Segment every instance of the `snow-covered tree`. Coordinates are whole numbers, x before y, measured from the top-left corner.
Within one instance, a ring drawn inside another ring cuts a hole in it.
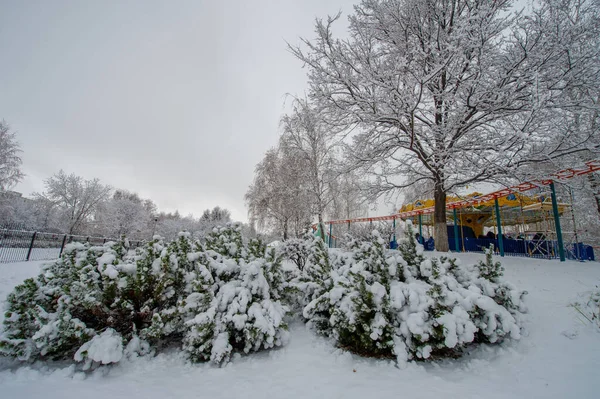
[[[534,158],[531,163],[525,163],[525,167],[520,169],[521,179],[539,177],[542,173],[581,165],[585,162],[600,157],[600,4],[594,0],[543,0],[528,20],[530,26],[539,33],[540,40],[544,41],[545,47],[560,47],[566,56],[558,59],[555,68],[559,73],[559,78],[552,81],[554,85],[562,89],[560,95],[553,99],[553,107],[544,114],[544,128],[550,131],[570,132],[565,135],[555,135],[550,152],[544,157]],[[600,178],[597,172],[588,174],[585,178],[588,182],[575,181],[567,183],[575,190],[577,198],[591,196],[594,200],[598,214],[593,221],[600,221]],[[571,151],[568,157],[557,157],[557,153]],[[585,143],[583,152],[580,143]]]
[[[280,144],[278,147],[268,150],[261,162],[256,166],[254,180],[247,192],[245,197],[251,221],[256,222],[259,228],[277,231],[280,237],[285,240],[292,235],[298,237],[308,228],[311,222],[312,202],[308,189],[308,183],[304,171],[307,167],[304,159]]]
[[[125,234],[128,238],[147,239],[151,238],[152,232],[151,230],[154,216],[145,205],[144,201],[136,194],[128,192],[124,190],[116,190],[112,197],[108,200],[101,203],[94,214],[94,220],[98,225],[96,231],[103,236],[117,238]]]
[[[16,139],[16,134],[10,131],[9,125],[4,120],[0,120],[0,192],[9,189],[20,181],[25,176],[21,170],[22,161],[20,155],[22,151]]]
[[[199,218],[198,223],[194,231],[196,233],[199,235],[204,236],[214,229],[216,227],[220,226],[224,226],[231,222],[231,214],[229,210],[216,206],[212,210],[208,209],[204,211],[201,217]]]
[[[38,198],[47,200],[54,204],[61,213],[61,221],[65,227],[65,232],[71,234],[83,231],[85,225],[90,219],[100,204],[108,199],[112,189],[100,183],[99,179],[85,180],[81,177],[74,174],[67,175],[63,170],[56,174],[45,180],[45,185],[46,191],[36,195]]]
[[[231,220],[231,214],[229,210],[217,206],[211,210],[209,209],[205,210],[200,218],[200,222],[213,223],[218,223],[224,225]]]
[[[330,186],[333,193],[333,199],[328,209],[328,213],[331,219],[348,219],[365,216],[368,212],[368,199],[365,195],[363,188],[365,182],[361,179],[356,171],[350,171],[346,173],[340,173],[330,182]],[[338,165],[338,170],[341,169]]]
[[[45,198],[30,198],[22,196],[20,193],[10,191],[0,192],[0,223],[6,227],[48,232],[57,233],[64,232],[60,227],[59,218],[59,213],[54,204]]]
[[[291,114],[282,116],[283,133],[280,144],[286,149],[288,153],[293,154],[302,160],[304,166],[303,170],[304,184],[310,196],[313,212],[317,218],[320,227],[320,231],[324,231],[323,217],[335,198],[334,185],[337,175],[335,168],[335,157],[338,144],[331,128],[327,126],[317,108],[306,100],[296,99],[293,105],[293,110]]]
[[[553,138],[544,128],[545,115],[565,88],[560,83],[563,70],[556,66],[568,58],[563,45],[542,39],[540,30],[524,16],[511,11],[512,1],[462,0],[364,0],[349,18],[349,39],[337,39],[332,32],[332,26],[339,16],[316,22],[316,40],[304,40],[303,47],[291,47],[292,51],[309,69],[310,96],[331,125],[356,131],[351,153],[354,166],[370,173],[372,177],[371,192],[374,196],[382,195],[429,180],[434,187],[436,249],[448,250],[445,203],[446,193],[458,187],[505,174],[522,160],[546,151]],[[571,71],[579,70],[590,61],[580,58]],[[558,148],[555,157],[570,151],[566,148]]]

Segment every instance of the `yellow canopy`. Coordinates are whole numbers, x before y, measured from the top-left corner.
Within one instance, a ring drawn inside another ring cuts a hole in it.
[[[502,223],[505,226],[535,223],[552,218],[552,208],[550,196],[543,194],[528,196],[517,193],[512,193],[506,196],[498,198]],[[495,203],[492,199],[457,209],[458,223],[463,226],[467,226],[472,228],[476,236],[483,235],[484,226],[492,227],[496,222],[494,217]],[[411,203],[403,205],[399,212],[404,212],[434,207],[434,199],[421,199]],[[479,197],[481,193],[474,192],[465,196],[458,197],[449,195],[446,200],[449,203]],[[422,222],[427,225],[433,225],[432,215],[423,215]],[[558,203],[559,213],[561,215],[570,204]],[[450,222],[453,218],[453,214],[448,211],[447,216]]]
[[[519,207],[533,204],[545,201],[547,196],[541,195],[532,197],[517,193],[512,193],[507,196],[498,198],[499,206],[504,207]],[[432,207],[434,206],[435,201],[432,199],[420,199],[415,202],[403,205],[399,211],[400,212],[404,212]],[[484,194],[475,192],[461,197],[453,196],[447,196],[446,201],[448,203],[456,202],[467,199],[475,198]],[[494,206],[494,199],[486,201],[483,201],[473,208],[481,209]]]

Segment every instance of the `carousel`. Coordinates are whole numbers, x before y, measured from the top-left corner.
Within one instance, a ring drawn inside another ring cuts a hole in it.
[[[452,212],[448,212],[448,230],[449,246],[451,250],[465,252],[478,252],[492,245],[497,253],[501,251],[508,255],[553,258],[558,257],[559,253],[557,231],[553,206],[550,193],[541,193],[534,195],[526,195],[519,193],[513,193],[492,199],[482,198],[483,194],[475,192],[461,197],[448,196],[447,204],[466,202],[469,204],[461,207],[452,207]],[[425,237],[432,237],[433,217],[431,213],[419,213],[419,210],[430,209],[435,204],[431,198],[406,204],[399,210],[399,214],[412,214],[412,216],[405,218],[420,226],[420,239],[427,249],[433,249],[433,240]],[[576,227],[571,231],[562,231],[568,258],[581,259],[593,259],[593,249],[579,242]],[[558,217],[573,216],[571,203],[557,202]]]
[[[502,256],[508,255],[550,258],[588,260],[595,260],[593,247],[582,243],[578,234],[571,189],[568,193],[569,201],[559,201],[554,183],[564,183],[569,180],[600,171],[600,159],[585,162],[582,166],[560,170],[550,174],[546,179],[524,182],[486,194],[476,192],[461,196],[448,196],[446,200],[447,222],[449,245],[451,251],[480,252],[491,246]],[[334,220],[324,222],[330,232],[318,230],[316,223],[313,227],[318,235],[328,242],[330,247],[335,246],[337,241],[333,230],[335,225],[348,225],[348,232],[352,223],[366,223],[391,224],[388,229],[391,233],[390,249],[396,248],[396,220],[411,220],[418,228],[417,238],[428,251],[434,249],[433,224],[433,216],[435,204],[434,199],[422,199],[403,205],[401,209],[393,215]],[[565,231],[561,226],[561,219],[567,228]],[[536,194],[525,195],[524,192]]]

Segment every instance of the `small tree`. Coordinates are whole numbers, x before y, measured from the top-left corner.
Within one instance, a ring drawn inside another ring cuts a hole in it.
[[[333,318],[336,322],[335,331],[339,342],[342,346],[359,353],[378,356],[387,355],[393,351],[394,339],[394,331],[392,310],[390,306],[390,283],[395,280],[398,269],[394,267],[390,268],[386,259],[384,242],[378,231],[374,230],[369,241],[361,242],[355,250],[353,260],[356,264],[356,271],[352,269],[347,273],[347,283],[338,284],[348,290],[343,296],[352,304],[348,309],[343,306],[337,307],[333,313]]]

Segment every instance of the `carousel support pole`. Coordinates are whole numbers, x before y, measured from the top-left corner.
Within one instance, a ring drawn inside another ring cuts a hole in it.
[[[422,215],[420,212],[418,215],[419,230],[420,244],[424,244],[424,240],[422,232]]]
[[[578,260],[582,262],[584,261],[582,254],[580,252],[578,234],[577,227],[574,210],[574,205],[573,207],[574,200],[572,191],[571,187],[569,187],[569,191],[571,206],[571,212],[573,227],[575,242],[575,255],[577,259]]]
[[[454,229],[455,252],[460,252],[459,241],[458,233],[457,216],[456,208],[453,208]]]
[[[396,220],[394,217],[393,222],[393,242],[396,242]]]
[[[462,212],[459,211],[459,216],[461,228],[460,230],[461,242],[461,251],[463,252],[465,251],[464,238],[463,220],[462,216]]]
[[[503,240],[502,234],[501,219],[499,205],[498,200],[499,199],[495,198],[495,204],[496,220],[498,232],[497,236],[498,240],[498,243],[500,254],[503,258],[504,257],[504,253]]]
[[[329,230],[329,248],[333,247],[332,246],[332,225],[334,224],[330,223]]]
[[[560,224],[560,218],[556,196],[554,183],[553,180],[550,184],[551,192],[552,205],[554,217],[555,226],[556,230],[560,261],[563,262],[565,261],[565,257],[564,246],[561,227]]]

